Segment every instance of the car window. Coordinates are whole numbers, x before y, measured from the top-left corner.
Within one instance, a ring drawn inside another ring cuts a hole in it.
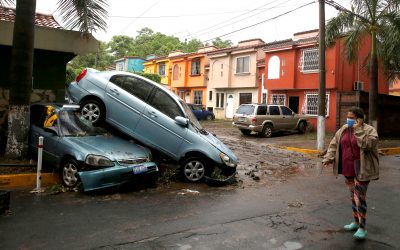
[[[157,109],[161,112],[170,117],[174,120],[176,116],[184,116],[180,108],[177,104],[170,96],[160,89],[156,88],[152,96],[150,101],[150,105]]]
[[[238,114],[252,115],[254,112],[255,106],[253,105],[240,105],[237,111]]]
[[[277,106],[269,106],[269,114],[272,115],[280,115],[279,107]]]
[[[267,110],[267,106],[259,106],[257,110],[257,115],[266,115]]]
[[[147,98],[154,86],[151,84],[141,79],[131,76],[126,76],[121,87],[133,95],[134,95],[145,102]]]
[[[195,105],[191,106],[192,110],[197,110],[201,111],[202,109],[202,107],[200,106],[193,106]]]
[[[288,107],[284,106],[281,106],[281,110],[283,115],[292,115],[292,109],[291,111]]]
[[[123,83],[126,76],[124,75],[115,75],[110,78],[110,82],[111,82],[118,86],[122,88]]]

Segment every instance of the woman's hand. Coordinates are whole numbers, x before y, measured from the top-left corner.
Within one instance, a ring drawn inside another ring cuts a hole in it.
[[[362,126],[363,122],[363,119],[359,118],[358,119],[357,117],[356,122],[353,126],[353,128],[357,128]]]

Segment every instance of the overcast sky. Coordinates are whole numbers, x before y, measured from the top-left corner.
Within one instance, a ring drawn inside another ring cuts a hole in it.
[[[292,38],[294,33],[318,28],[318,1],[306,0],[199,0],[148,0],[144,1],[122,0],[108,0],[109,6],[109,15],[107,32],[100,32],[93,34],[98,40],[108,41],[115,35],[125,35],[133,37],[137,36],[137,31],[145,27],[151,28],[153,31],[178,37],[182,41],[197,38],[204,42],[210,41],[217,37],[231,40],[235,45],[239,41],[255,38],[260,38],[267,42]],[[37,12],[54,14],[57,18],[56,6],[57,0],[37,0]],[[337,13],[335,9],[326,4],[326,19],[333,17]],[[348,8],[350,0],[337,0],[336,2]]]

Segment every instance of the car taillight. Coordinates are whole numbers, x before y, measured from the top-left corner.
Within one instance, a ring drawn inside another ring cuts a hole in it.
[[[76,79],[76,82],[79,82],[84,76],[85,78],[86,72],[87,74],[87,69],[85,69],[76,77],[75,81]]]
[[[255,117],[254,116],[251,120],[252,123],[255,124],[257,123],[257,118]]]

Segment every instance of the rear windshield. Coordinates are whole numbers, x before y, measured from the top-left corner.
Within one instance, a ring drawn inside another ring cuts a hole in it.
[[[242,105],[241,107],[240,105],[237,111],[238,114],[251,115],[254,113],[255,106],[253,105]]]

